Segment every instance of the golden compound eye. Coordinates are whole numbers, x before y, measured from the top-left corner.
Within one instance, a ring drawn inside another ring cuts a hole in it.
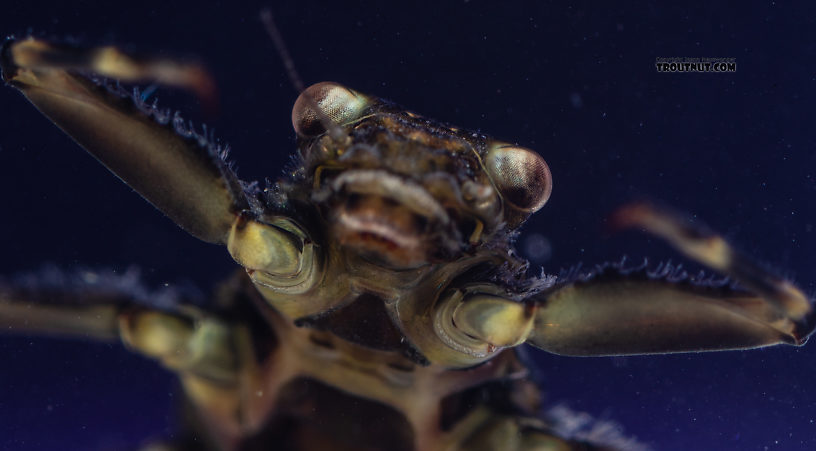
[[[299,135],[307,137],[318,136],[326,131],[326,124],[321,122],[321,118],[315,110],[315,106],[319,107],[329,119],[340,126],[358,118],[370,103],[368,97],[334,82],[321,82],[306,88],[300,95],[294,105],[292,113],[292,121],[294,129]]]
[[[540,209],[549,199],[552,189],[552,177],[548,166],[542,157],[531,150],[502,143],[493,143],[484,160],[486,170],[505,201],[514,207],[526,212],[532,213]]]

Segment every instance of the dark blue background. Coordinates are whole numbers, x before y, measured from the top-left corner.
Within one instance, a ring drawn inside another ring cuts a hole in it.
[[[606,9],[587,3],[570,7],[554,2],[449,2],[442,6],[363,6],[305,0],[272,7],[305,83],[332,80],[405,104],[414,111],[537,149],[549,163],[556,179],[552,200],[523,230],[543,234],[554,248],[544,266],[551,273],[578,262],[592,264],[622,257],[678,258],[666,246],[640,234],[604,235],[605,218],[615,207],[632,199],[653,198],[697,215],[743,248],[794,279],[810,294],[816,292],[816,140],[813,106],[816,87],[816,9],[766,2],[742,6],[618,6]],[[802,348],[779,347],[759,351],[618,358],[570,359],[533,351],[550,400],[623,424],[626,432],[660,449],[816,450],[816,344]],[[121,271],[135,263],[151,285],[189,280],[206,289],[235,267],[225,250],[199,242],[184,233],[77,148],[10,88],[0,89],[0,274],[34,270],[41,265],[108,267]],[[228,6],[226,2],[116,5],[111,2],[5,2],[0,13],[0,33],[44,32],[57,37],[74,36],[87,43],[114,42],[161,54],[200,56],[219,81],[222,109],[207,121],[232,148],[242,179],[275,178],[295,145],[288,115],[296,95],[271,44],[257,18],[260,5]],[[87,344],[39,338],[1,337],[0,342],[0,449],[125,449],[142,438],[172,433],[172,407],[178,397],[173,379],[159,367],[114,345]],[[739,71],[731,74],[665,74],[654,71],[655,57],[736,57]],[[186,117],[202,119],[196,100],[183,94],[158,92],[163,105],[181,109]]]

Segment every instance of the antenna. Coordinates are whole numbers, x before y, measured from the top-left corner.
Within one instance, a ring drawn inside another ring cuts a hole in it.
[[[271,9],[267,8],[263,8],[260,14],[260,18],[268,34],[272,40],[287,72],[288,78],[298,93],[302,95],[305,91],[305,87],[295,67],[295,64],[288,51],[278,27],[274,21]],[[324,128],[328,131],[331,138],[336,141],[344,140],[347,136],[342,127],[329,117],[312,96],[306,95],[304,98],[315,112]]]

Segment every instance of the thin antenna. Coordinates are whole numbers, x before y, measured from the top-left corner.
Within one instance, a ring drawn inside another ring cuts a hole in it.
[[[306,89],[295,67],[294,62],[289,53],[279,30],[274,21],[271,9],[267,8],[263,8],[260,13],[260,17],[268,34],[272,40],[284,64],[289,79],[292,84],[299,94],[303,94]],[[317,115],[321,123],[326,129],[333,140],[337,141],[346,139],[347,136],[342,127],[329,117],[312,96],[306,95],[305,99]]]

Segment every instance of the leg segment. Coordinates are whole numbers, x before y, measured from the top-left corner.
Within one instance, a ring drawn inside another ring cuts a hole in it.
[[[486,417],[475,433],[464,439],[455,449],[473,451],[493,451],[497,450],[516,451],[613,451],[617,450],[638,451],[647,451],[646,447],[630,439],[598,437],[594,440],[570,439],[561,436],[546,423],[536,418],[499,415],[483,410],[474,413],[475,418],[481,415]]]
[[[0,56],[3,80],[21,91],[37,108],[97,159],[185,230],[204,241],[225,243],[236,213],[248,207],[243,190],[237,178],[224,161],[220,149],[207,138],[185,128],[181,119],[162,114],[135,97],[94,82],[73,70],[92,71],[131,80],[148,78],[196,89],[202,76],[199,68],[162,61],[152,61],[130,58],[111,48],[87,49],[60,47],[31,38],[19,41],[9,40],[3,45]]]
[[[769,273],[735,250],[719,236],[687,223],[678,216],[644,204],[636,204],[621,209],[616,216],[617,223],[627,227],[639,227],[667,241],[684,254],[732,278],[738,286],[675,279],[672,274],[658,274],[644,270],[629,272],[612,268],[588,278],[561,285],[533,297],[533,301],[538,304],[533,331],[528,340],[533,345],[557,354],[585,356],[679,352],[755,348],[783,343],[797,345],[803,344],[816,325],[812,303],[794,284]]]
[[[67,272],[52,268],[48,268],[36,273],[0,278],[0,334],[35,334],[114,341],[119,339],[119,316],[129,310],[163,306],[170,309],[181,302],[181,297],[171,290],[151,292],[140,284],[137,270],[129,270],[122,274],[116,274],[110,271],[85,271]]]

